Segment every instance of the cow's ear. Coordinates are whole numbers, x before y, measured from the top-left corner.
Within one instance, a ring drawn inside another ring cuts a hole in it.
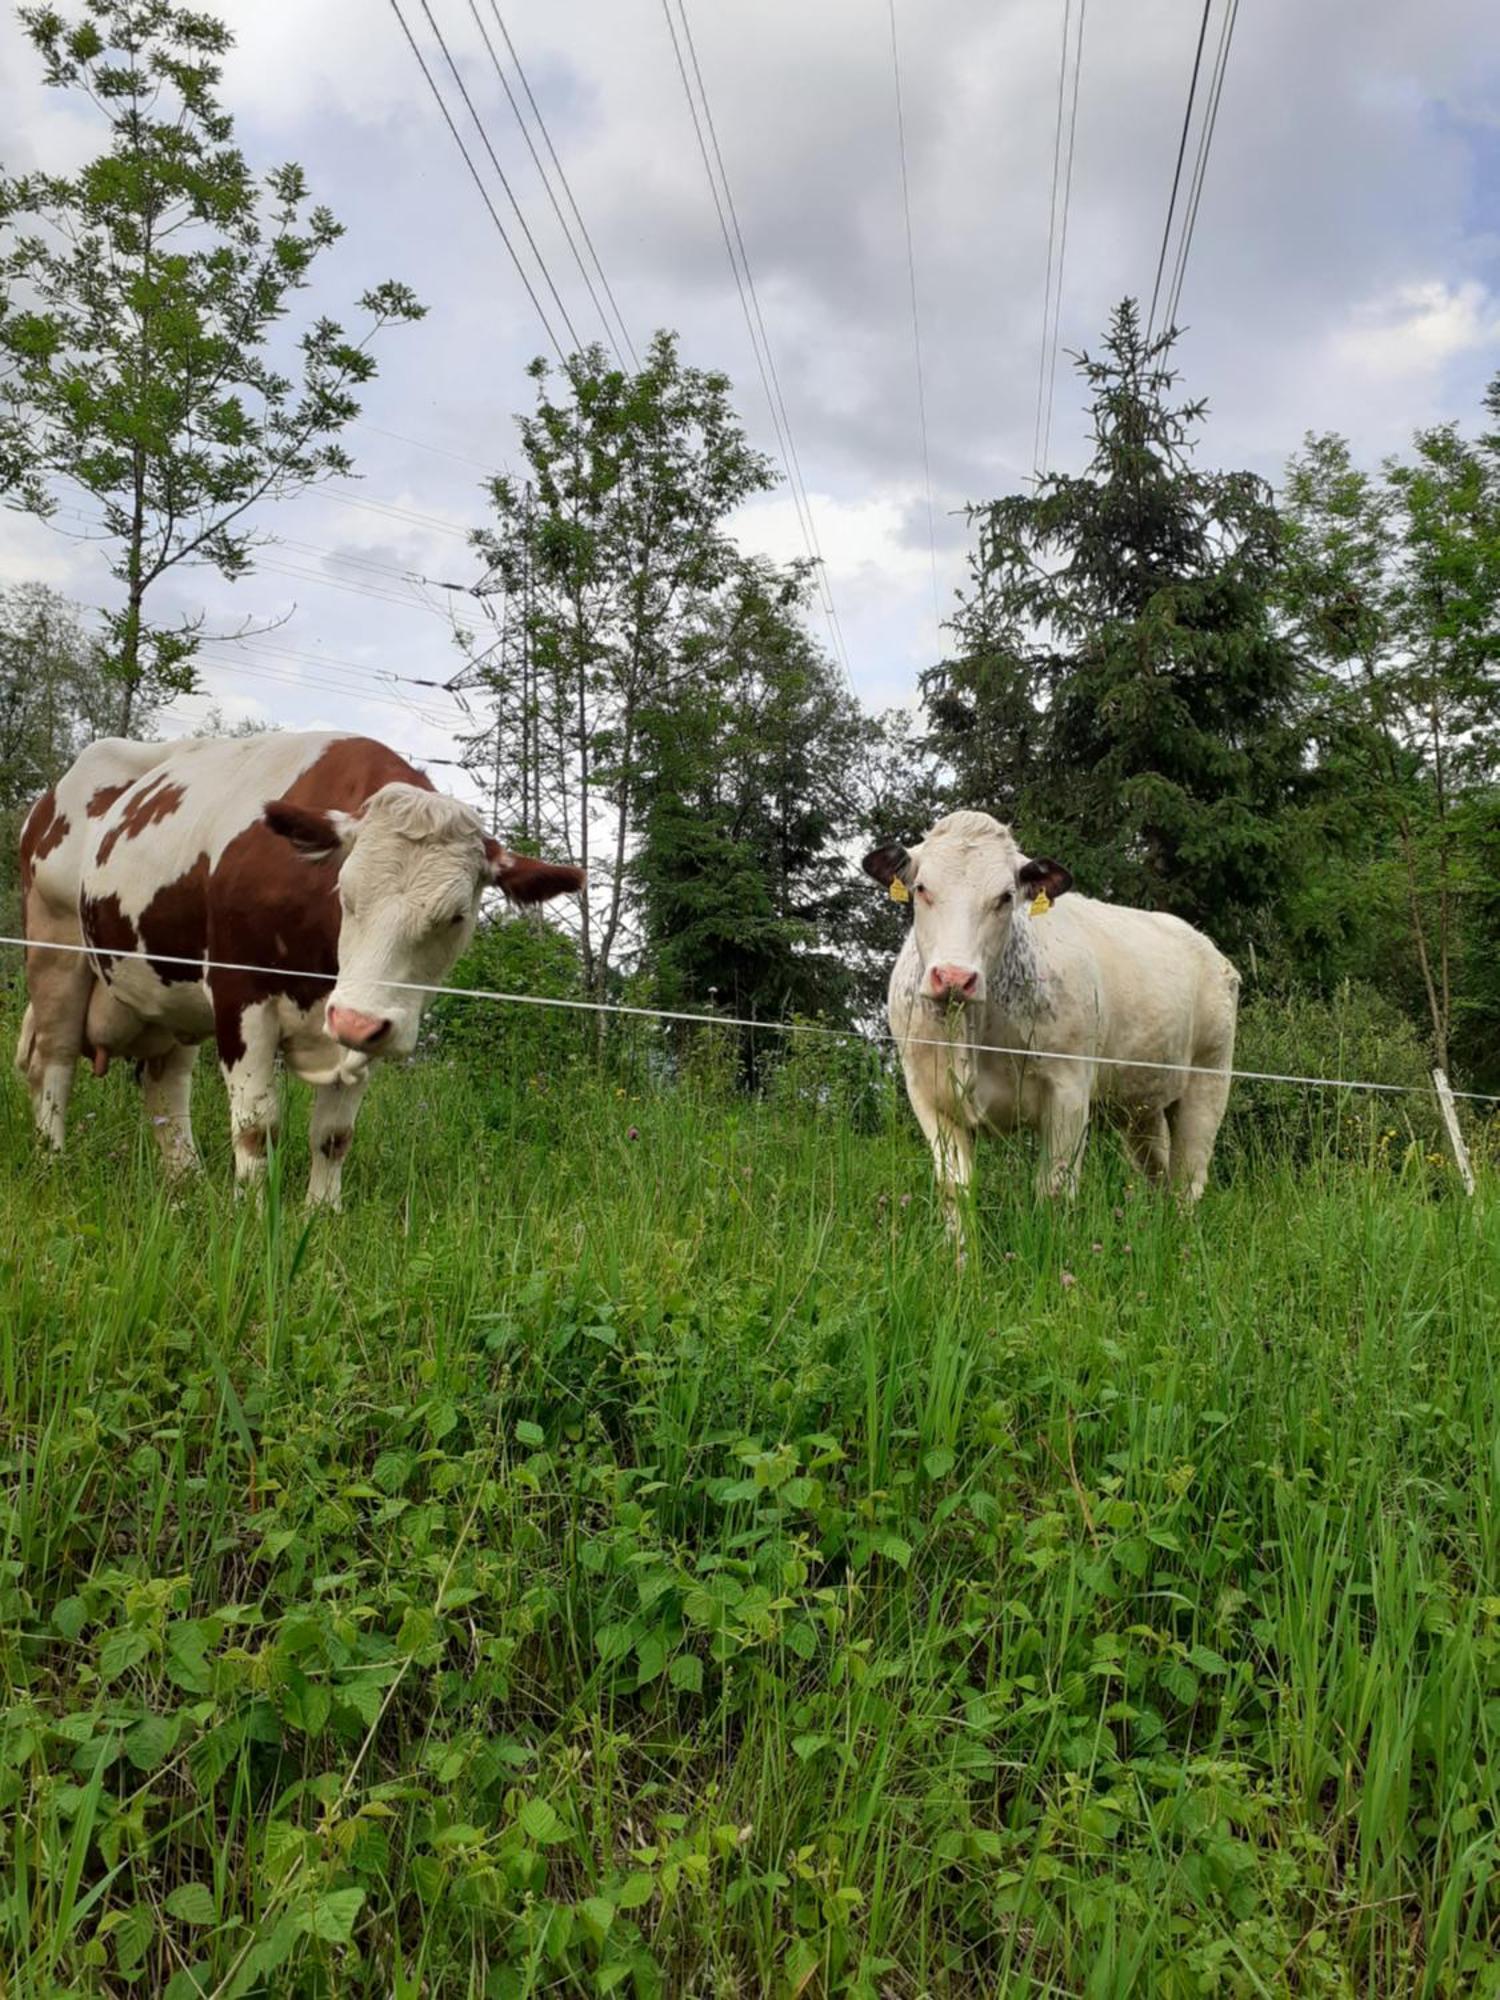
[[[1044,895],[1053,902],[1073,887],[1073,878],[1069,870],[1055,860],[1048,858],[1036,858],[1025,862],[1018,871],[1018,884],[1034,896]]]
[[[865,855],[861,863],[864,872],[888,889],[897,881],[909,888],[915,871],[914,857],[899,841],[887,841]]]
[[[282,799],[269,802],[263,810],[263,822],[271,832],[287,840],[298,853],[310,859],[325,859],[336,853],[345,852],[352,843],[356,822],[353,816],[337,811],[321,811]]]
[[[585,885],[586,873],[582,868],[565,864],[555,864],[516,854],[488,835],[485,840],[485,851],[492,880],[513,904],[534,905],[567,893],[577,893]]]

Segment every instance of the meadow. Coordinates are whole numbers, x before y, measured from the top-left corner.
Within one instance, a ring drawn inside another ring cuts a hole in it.
[[[73,1150],[58,1164],[34,1152],[18,1082],[0,1093],[0,1991],[5,1995],[678,1995],[1461,1996],[1500,1994],[1500,1405],[1500,1214],[1490,1173],[1470,1203],[1420,1141],[1333,1102],[1284,1130],[1245,1093],[1207,1199],[1189,1216],[1136,1185],[1108,1140],[1096,1147],[1075,1206],[1037,1206],[1022,1148],[988,1148],[968,1264],[954,1269],[915,1128],[894,1093],[850,1106],[835,1089],[744,1100],[717,1086],[431,1062],[379,1079],[349,1160],[344,1214],[304,1218],[301,1106],[263,1201],[232,1201],[222,1103],[205,1064],[197,1116],[209,1172],[179,1196],[164,1192],[128,1077],[78,1084]]]

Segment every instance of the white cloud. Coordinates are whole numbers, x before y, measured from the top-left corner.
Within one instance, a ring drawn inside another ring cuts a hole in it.
[[[1477,280],[1451,285],[1437,279],[1403,284],[1386,297],[1364,303],[1331,338],[1333,366],[1356,369],[1372,389],[1400,389],[1411,384],[1423,387],[1455,359],[1477,351],[1494,351],[1500,332],[1500,302]]]

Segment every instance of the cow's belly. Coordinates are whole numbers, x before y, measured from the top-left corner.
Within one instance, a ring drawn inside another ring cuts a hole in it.
[[[1181,1097],[1191,1075],[1190,1069],[1137,1066],[1133,1063],[1112,1062],[1101,1060],[1095,1075],[1093,1098],[1096,1103],[1111,1108],[1123,1117],[1166,1109]],[[1171,1059],[1160,1052],[1148,1056],[1143,1052],[1136,1062],[1159,1064]]]
[[[113,1008],[146,1024],[166,1030],[174,1038],[188,1043],[206,1039],[214,1032],[213,1005],[206,985],[196,979],[163,980],[144,958],[119,957],[110,961],[103,984]]]
[[[994,1058],[979,1067],[971,1093],[973,1121],[992,1131],[1002,1132],[1035,1128],[1041,1118],[1043,1083],[1035,1064],[1020,1064],[1004,1058]]]

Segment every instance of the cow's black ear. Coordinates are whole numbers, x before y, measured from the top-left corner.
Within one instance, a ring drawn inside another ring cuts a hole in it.
[[[1049,858],[1037,858],[1025,862],[1018,872],[1018,883],[1034,895],[1045,894],[1052,902],[1073,887],[1073,878],[1069,870],[1057,861]]]
[[[897,879],[907,882],[911,865],[911,857],[907,849],[898,841],[887,841],[865,855],[861,864],[864,872],[887,888]]]

